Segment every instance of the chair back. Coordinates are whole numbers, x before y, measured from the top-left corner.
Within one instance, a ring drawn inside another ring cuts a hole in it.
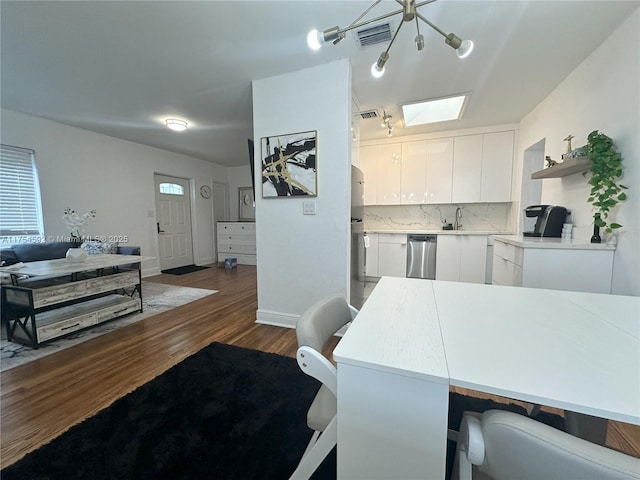
[[[485,447],[485,457],[479,470],[496,480],[508,480],[516,478],[520,480],[558,479],[607,480],[623,480],[640,479],[640,459],[610,449],[587,441],[564,432],[527,417],[510,412],[495,410],[491,410],[482,414],[481,426]]]
[[[335,295],[326,298],[317,302],[306,310],[297,321],[296,328],[296,332],[298,347],[307,346],[321,353],[324,345],[338,330],[352,320],[352,313],[347,301],[341,296]]]

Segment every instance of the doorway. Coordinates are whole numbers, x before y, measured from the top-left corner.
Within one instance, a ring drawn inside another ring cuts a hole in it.
[[[520,213],[526,207],[532,205],[537,205],[541,203],[542,193],[542,180],[537,180],[531,179],[531,174],[536,171],[541,170],[544,166],[545,139],[543,139],[526,149],[523,156],[523,165],[520,202]],[[522,231],[521,220],[521,215],[517,215],[518,231]]]
[[[218,247],[217,244],[218,234],[217,222],[228,221],[229,217],[228,187],[226,183],[213,181],[213,198],[214,220],[214,237],[216,244],[215,248],[216,254],[216,261],[221,261],[217,256]]]
[[[193,264],[193,247],[191,221],[191,208],[189,191],[189,180],[183,178],[154,174],[156,206],[156,221],[157,225],[159,261],[161,271]]]

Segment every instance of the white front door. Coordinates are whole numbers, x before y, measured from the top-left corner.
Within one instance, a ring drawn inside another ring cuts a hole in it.
[[[189,180],[180,178],[155,174],[156,215],[160,269],[165,270],[193,264],[193,248],[191,224],[191,215],[189,185]]]

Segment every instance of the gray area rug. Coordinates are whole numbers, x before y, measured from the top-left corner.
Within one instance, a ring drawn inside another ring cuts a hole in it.
[[[5,339],[0,340],[0,371],[4,371],[57,352],[139,321],[154,315],[194,301],[217,292],[216,290],[212,290],[175,286],[143,281],[143,312],[125,316],[48,343],[35,350],[21,344],[10,342]]]

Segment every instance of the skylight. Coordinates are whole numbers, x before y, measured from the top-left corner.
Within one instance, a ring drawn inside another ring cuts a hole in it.
[[[462,111],[469,94],[455,96],[402,105],[405,126],[414,126],[460,119],[462,115]]]

